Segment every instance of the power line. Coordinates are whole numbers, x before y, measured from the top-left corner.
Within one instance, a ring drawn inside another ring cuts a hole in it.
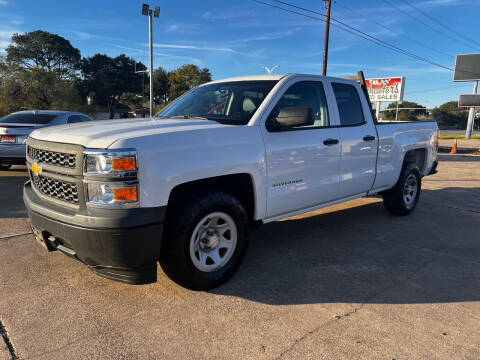
[[[368,34],[345,23],[332,17],[331,16],[331,20],[342,25],[343,26],[333,23],[331,24],[347,32],[363,38],[379,45],[383,46],[407,56],[430,64],[447,70],[453,71],[453,69],[444,65],[435,62],[423,57],[410,52],[406,50],[402,49],[397,46],[382,40],[378,38]],[[252,1],[266,5],[275,8],[319,21],[325,22],[326,21],[320,18],[277,6],[260,0],[252,0]],[[303,11],[320,15],[326,16],[318,12],[308,9],[292,4],[279,0],[272,0],[274,1]]]
[[[455,34],[461,38],[463,39],[463,38],[478,45],[480,45],[480,43],[475,40],[468,37],[467,36],[460,33],[454,29],[437,19],[420,9],[416,6],[406,0],[400,0],[404,3],[409,6],[417,12],[428,18],[432,21],[436,23],[447,30]]]
[[[446,56],[453,57],[454,55],[446,53],[419,41],[404,34],[402,34],[393,30],[379,22],[375,22],[374,24],[387,30],[392,33],[404,38],[426,48],[438,53]],[[372,19],[355,10],[347,6],[342,4],[338,1],[336,1],[335,4],[365,19],[370,20]]]
[[[369,41],[415,59],[451,71],[455,70],[451,68],[410,52],[390,43],[368,34],[345,23],[337,19],[331,18],[331,20],[339,23],[340,25],[334,23],[330,24],[348,33],[352,34]],[[323,19],[303,13],[278,6],[259,0],[252,0],[252,1],[274,8],[322,22],[326,22]],[[279,0],[271,0],[279,3],[308,12],[320,15],[324,17],[326,16],[321,13]],[[461,70],[464,72],[475,74],[468,70]]]
[[[445,33],[426,23],[414,16],[398,7],[390,2],[390,0],[381,0],[386,3],[398,11],[411,18],[435,32],[456,42],[459,42],[466,46],[476,50],[477,49],[473,47],[469,44],[465,42],[459,40]]]

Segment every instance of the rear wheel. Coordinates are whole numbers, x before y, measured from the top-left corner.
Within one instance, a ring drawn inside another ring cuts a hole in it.
[[[10,169],[12,165],[10,164],[0,164],[0,171],[5,171]]]
[[[410,214],[415,208],[419,198],[421,190],[421,178],[420,171],[417,165],[412,163],[407,163],[404,167],[395,187],[383,193],[383,200],[385,208],[392,214],[402,216]]]
[[[234,273],[242,261],[247,246],[248,218],[245,208],[236,198],[229,194],[217,192],[201,196],[189,203],[179,207],[174,213],[169,215],[165,237],[162,248],[160,263],[164,271],[172,280],[185,287],[195,290],[207,290],[220,285],[227,281]]]

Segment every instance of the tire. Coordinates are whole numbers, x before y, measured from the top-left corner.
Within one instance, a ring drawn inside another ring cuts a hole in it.
[[[10,164],[0,164],[0,171],[5,171],[10,169],[12,165]]]
[[[395,187],[383,193],[383,202],[386,209],[391,214],[399,216],[404,216],[410,214],[415,208],[419,200],[421,189],[421,176],[420,171],[417,165],[413,163],[406,163],[403,168]]]
[[[229,194],[221,192],[202,194],[194,200],[172,211],[167,218],[167,226],[160,256],[160,264],[165,273],[175,282],[184,287],[194,290],[209,290],[226,282],[235,272],[243,259],[247,248],[248,220],[247,212],[239,200]]]

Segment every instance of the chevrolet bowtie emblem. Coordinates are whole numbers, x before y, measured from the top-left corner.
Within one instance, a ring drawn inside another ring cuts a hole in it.
[[[35,161],[32,165],[32,168],[31,168],[35,176],[36,175],[37,175],[41,173],[42,169],[40,166],[39,167]]]

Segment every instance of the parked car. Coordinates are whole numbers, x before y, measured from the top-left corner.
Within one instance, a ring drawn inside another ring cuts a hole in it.
[[[25,164],[26,159],[25,154],[25,147],[26,139],[30,133],[34,130],[42,127],[80,122],[91,121],[90,117],[84,114],[78,112],[62,111],[37,110],[21,111],[10,114],[0,118],[0,170],[8,170],[14,164]]]
[[[246,251],[249,229],[253,226],[369,195],[381,194],[387,211],[395,215],[408,215],[414,210],[420,195],[422,177],[437,172],[438,129],[435,122],[411,122],[375,123],[364,84],[341,78],[294,74],[282,75],[273,74],[218,80],[195,88],[172,103],[152,119],[112,120],[34,130],[27,141],[27,161],[31,180],[24,186],[24,201],[37,241],[49,250],[58,250],[84,263],[94,272],[107,278],[135,284],[156,281],[158,260],[168,276],[181,285],[193,289],[209,289],[225,282],[238,268]]]

